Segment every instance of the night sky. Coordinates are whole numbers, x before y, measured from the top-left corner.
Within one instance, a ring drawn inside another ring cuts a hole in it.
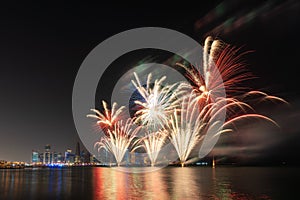
[[[209,34],[237,46],[242,46],[247,50],[254,50],[247,58],[249,68],[258,78],[253,85],[259,89],[270,94],[283,98],[290,103],[290,107],[282,107],[265,111],[278,121],[282,129],[274,131],[273,135],[258,137],[245,133],[245,137],[235,136],[244,145],[243,152],[238,148],[225,149],[219,148],[220,154],[227,154],[242,155],[243,159],[261,158],[265,159],[291,162],[300,158],[298,154],[300,141],[300,114],[299,67],[299,36],[300,4],[296,1],[248,1],[241,3],[234,1],[209,1],[210,3],[189,4],[184,2],[179,3],[165,4],[151,2],[135,4],[126,3],[77,4],[15,4],[3,5],[0,9],[0,70],[0,160],[14,160],[29,161],[32,149],[41,150],[49,143],[54,151],[63,152],[68,148],[75,150],[76,141],[79,141],[73,121],[72,110],[72,90],[77,71],[85,58],[93,48],[106,39],[113,35],[129,29],[141,27],[161,27],[173,29],[183,33],[193,38],[202,44],[205,37]],[[259,148],[255,151],[244,151],[251,143],[264,148]]]

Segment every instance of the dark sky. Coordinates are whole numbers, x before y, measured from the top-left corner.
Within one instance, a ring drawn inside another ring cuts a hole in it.
[[[32,149],[42,150],[45,144],[50,144],[53,150],[63,152],[67,148],[75,149],[75,144],[78,139],[72,116],[72,90],[77,71],[85,58],[92,49],[104,40],[117,33],[134,28],[152,26],[170,28],[181,32],[195,39],[201,43],[207,34],[211,34],[235,45],[242,46],[255,51],[248,58],[249,68],[260,78],[258,84],[261,89],[267,92],[284,98],[293,104],[293,112],[285,111],[276,115],[280,117],[285,114],[292,119],[287,122],[283,120],[283,127],[289,127],[281,132],[289,132],[292,136],[280,143],[280,147],[285,148],[290,155],[297,150],[299,136],[293,136],[299,132],[300,128],[295,127],[299,118],[300,95],[298,87],[299,65],[297,61],[299,56],[299,38],[300,32],[298,28],[300,8],[298,1],[246,1],[242,4],[237,1],[209,1],[210,3],[189,4],[184,2],[168,4],[150,2],[135,4],[124,3],[78,4],[13,4],[1,6],[0,11],[0,92],[0,159],[29,161]],[[290,140],[294,142],[290,145]]]

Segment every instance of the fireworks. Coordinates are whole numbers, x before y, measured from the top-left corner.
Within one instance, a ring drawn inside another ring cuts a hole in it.
[[[106,134],[95,145],[99,150],[103,148],[113,154],[119,167],[122,163],[125,153],[130,150],[134,151],[139,148],[144,148],[150,160],[152,166],[156,165],[160,152],[168,140],[175,149],[181,164],[183,166],[196,157],[201,157],[200,152],[205,150],[205,155],[211,150],[216,142],[215,138],[221,134],[232,131],[236,128],[235,123],[244,119],[255,118],[265,120],[277,125],[275,121],[266,116],[256,113],[253,106],[264,101],[279,102],[288,103],[279,97],[270,96],[263,92],[254,90],[247,91],[248,88],[243,85],[243,82],[254,77],[246,68],[242,58],[247,52],[240,52],[240,49],[215,39],[209,36],[205,40],[203,52],[203,63],[198,66],[186,66],[180,63],[175,64],[185,70],[185,75],[189,82],[179,83],[175,83],[171,85],[165,84],[166,75],[152,81],[152,73],[148,74],[146,84],[142,85],[138,75],[134,73],[135,80],[131,80],[137,92],[138,98],[134,102],[137,108],[133,118],[122,119],[121,114],[125,107],[123,106],[117,109],[117,104],[113,103],[111,111],[108,108],[107,103],[103,101],[104,112],[102,113],[95,109],[90,109],[97,114],[86,116],[96,118],[100,127],[106,130]],[[137,134],[142,127],[145,130],[144,137],[138,139]],[[194,150],[200,145],[199,155],[195,157]]]
[[[247,52],[240,52],[241,49],[224,43],[219,40],[213,40],[210,36],[205,39],[203,54],[203,61],[202,65],[198,66],[194,66],[188,67],[180,63],[176,63],[176,65],[182,67],[186,72],[186,77],[189,79],[193,86],[193,89],[199,93],[199,95],[206,96],[207,100],[215,101],[218,97],[222,96],[225,91],[227,96],[232,96],[238,93],[244,92],[247,88],[241,84],[244,81],[253,78],[253,75],[246,69],[245,64],[242,60],[242,58]]]
[[[199,112],[198,105],[193,97],[195,96],[194,95],[190,95],[187,101],[185,97],[182,103],[182,107],[180,111],[180,118],[178,118],[178,114],[176,108],[171,118],[171,124],[169,128],[170,132],[169,138],[171,142],[175,148],[182,166],[183,166],[188,157],[195,146],[201,139],[201,132],[205,125],[202,121],[201,115],[197,115]]]
[[[140,140],[143,142],[143,145],[142,145],[146,151],[151,162],[151,166],[154,166],[158,157],[159,152],[160,152],[167,137],[167,131],[165,130],[159,130],[159,131],[151,133],[147,133],[145,137]]]
[[[155,130],[158,128],[163,128],[168,121],[170,114],[178,105],[180,98],[177,97],[181,94],[175,87],[179,84],[167,85],[163,85],[163,81],[167,78],[164,76],[159,79],[155,79],[153,86],[151,84],[151,80],[152,74],[150,73],[147,78],[147,83],[145,87],[141,84],[139,79],[136,73],[134,73],[136,80],[132,80],[133,84],[145,102],[137,100],[135,102],[136,105],[140,106],[140,109],[135,113],[137,122],[141,122],[142,125]]]
[[[94,112],[97,114],[88,114],[87,117],[89,117],[97,119],[97,123],[105,132],[107,135],[107,130],[112,130],[119,119],[121,113],[125,106],[121,106],[121,107],[117,109],[117,103],[115,102],[113,103],[112,108],[113,109],[109,110],[106,102],[104,101],[102,101],[104,111],[102,114],[99,110],[93,109],[90,110]]]
[[[114,126],[113,130],[108,129],[108,136],[106,136],[102,137],[100,141],[95,144],[96,148],[97,146],[99,151],[103,148],[107,151],[111,152],[114,156],[116,160],[118,166],[120,166],[125,154],[129,149],[130,147],[133,148],[136,144],[138,142],[133,140],[140,129],[140,127],[134,127],[134,123],[132,119],[127,119],[125,123],[124,124],[122,120],[117,122]]]

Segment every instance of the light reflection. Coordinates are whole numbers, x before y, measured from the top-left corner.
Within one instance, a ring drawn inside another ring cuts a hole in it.
[[[170,195],[167,191],[167,183],[162,179],[164,178],[163,174],[159,171],[155,171],[145,175],[146,189],[147,192],[148,190],[148,194],[147,194],[145,199],[171,199]],[[153,198],[153,193],[155,196],[155,198]]]
[[[195,175],[193,172],[193,168],[174,168],[172,171],[172,194],[171,192],[172,198],[170,199],[202,199],[200,194],[202,193],[201,190],[201,186],[197,184],[197,177],[195,180]]]
[[[277,199],[285,194],[289,194],[296,191],[294,185],[282,185],[281,181],[290,182],[295,179],[300,179],[298,169],[291,168],[287,169],[272,167],[226,167],[218,165],[215,169],[207,166],[191,167],[167,167],[153,172],[145,173],[126,173],[107,167],[72,168],[64,169],[41,169],[35,170],[31,169],[21,170],[0,170],[0,199],[96,199],[107,200],[138,199],[145,200],[154,199],[226,199],[230,200],[237,199]],[[129,168],[135,172],[135,168]]]
[[[130,199],[135,198],[148,200],[149,199],[169,199],[170,197],[166,189],[167,185],[163,180],[163,174],[158,171],[147,173],[125,173],[117,170],[113,170],[108,168],[95,168],[93,174],[94,172],[94,195],[93,199],[115,199],[119,200],[124,199]],[[132,168],[133,171],[137,169]]]

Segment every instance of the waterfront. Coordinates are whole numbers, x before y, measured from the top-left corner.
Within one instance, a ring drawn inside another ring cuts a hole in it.
[[[227,199],[290,199],[298,194],[297,189],[297,185],[293,183],[300,178],[299,167],[233,167],[219,166],[214,169],[210,167],[168,167],[149,173],[124,173],[112,168],[97,167],[69,168],[46,168],[0,169],[0,199],[108,199]]]

